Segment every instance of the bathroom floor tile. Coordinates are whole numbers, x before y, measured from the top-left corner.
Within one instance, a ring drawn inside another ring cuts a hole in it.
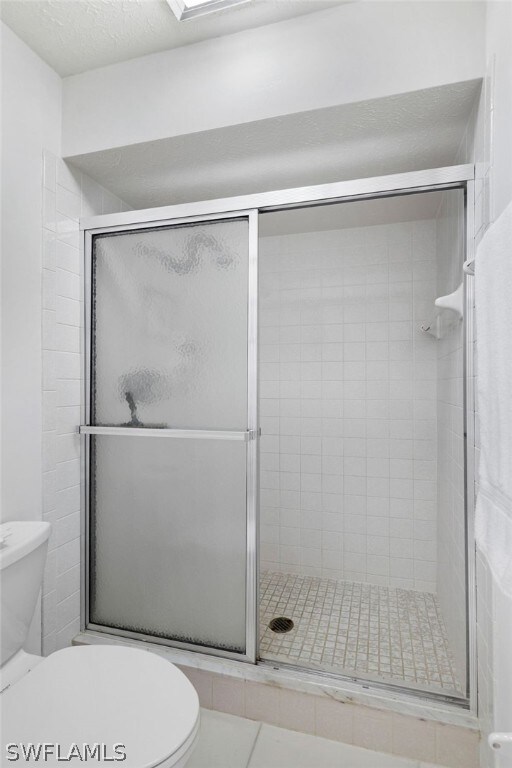
[[[305,734],[291,731],[263,724],[261,728],[247,768],[417,768],[420,764],[416,761],[376,752]]]
[[[441,768],[435,765],[373,751],[302,733],[291,731],[227,714],[202,709],[199,740],[195,750],[187,764],[187,768]]]
[[[261,726],[261,723],[214,711],[201,709],[201,722],[198,743],[188,763],[186,768],[246,768]]]
[[[302,665],[321,670],[386,680],[405,681],[415,687],[459,695],[463,692],[456,676],[444,625],[435,594],[346,581],[263,571],[260,584],[260,651],[262,658]],[[290,632],[276,633],[268,627],[271,619],[282,616],[292,619],[294,627]]]

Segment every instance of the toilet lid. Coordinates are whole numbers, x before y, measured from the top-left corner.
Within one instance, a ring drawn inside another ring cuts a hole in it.
[[[60,745],[62,755],[25,762],[21,757],[17,764],[40,766],[84,765],[83,761],[74,756],[67,762],[62,761],[74,744],[83,752],[85,746],[104,745],[109,761],[88,759],[85,765],[118,765],[124,768],[154,768],[179,751],[188,740],[193,739],[198,726],[199,704],[195,689],[182,672],[176,666],[152,652],[119,646],[85,646],[68,648],[52,654],[1,695],[3,758],[6,754],[6,744],[37,744],[42,743]],[[115,752],[115,744],[124,746],[127,759],[120,761],[121,747]]]

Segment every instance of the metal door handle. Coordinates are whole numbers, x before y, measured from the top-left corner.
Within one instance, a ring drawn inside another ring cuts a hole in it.
[[[79,433],[84,435],[144,437],[159,437],[189,439],[206,439],[231,440],[247,442],[256,439],[258,432],[255,430],[237,431],[225,430],[208,430],[186,429],[125,427],[80,425],[79,429]]]

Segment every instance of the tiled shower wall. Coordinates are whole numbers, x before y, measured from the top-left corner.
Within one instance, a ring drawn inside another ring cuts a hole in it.
[[[432,591],[436,589],[436,341],[420,331],[421,323],[431,318],[436,289],[436,223],[431,220],[263,238],[260,245],[261,282],[260,301],[261,514],[262,568]]]
[[[43,362],[43,517],[52,524],[42,595],[42,643],[44,655],[68,645],[80,626],[80,446],[77,427],[80,423],[81,365],[82,270],[79,248],[79,217],[128,210],[123,203],[88,177],[73,170],[53,154],[44,152],[42,239],[43,243],[43,273],[42,282],[43,302],[42,336]]]
[[[459,680],[464,680],[466,673],[466,570],[464,436],[463,325],[461,321],[455,320],[447,329],[445,334],[437,343],[438,362],[437,447],[439,467],[443,469],[438,473],[438,567],[437,572],[438,598]],[[439,296],[451,294],[463,281],[464,244],[464,195],[459,190],[444,193],[437,220],[437,290]]]
[[[478,708],[482,738],[480,744],[480,761],[482,768],[494,767],[500,759],[488,744],[487,737],[490,732],[501,728],[501,723],[496,722],[495,700],[497,691],[495,670],[496,638],[496,586],[487,560],[477,546],[476,563],[477,604],[476,610],[477,626],[478,692]],[[474,221],[475,246],[477,247],[494,218],[494,138],[493,134],[495,121],[494,106],[495,73],[496,61],[493,55],[488,62],[479,102],[475,107],[469,121],[465,139],[465,146],[461,146],[461,158],[465,161],[475,161],[475,198]],[[480,443],[478,401],[476,393],[478,372],[477,349],[478,330],[475,324],[474,353],[475,368],[474,373],[475,405],[474,423],[475,429],[475,495],[478,491]]]

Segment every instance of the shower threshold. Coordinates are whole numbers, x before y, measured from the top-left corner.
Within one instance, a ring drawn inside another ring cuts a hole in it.
[[[260,658],[265,661],[306,668],[326,674],[364,679],[405,687],[418,691],[461,699],[464,695],[456,673],[444,626],[435,595],[418,591],[390,588],[376,585],[268,571],[263,571],[260,580]],[[287,617],[293,621],[294,627],[286,633],[275,633],[268,625],[276,617]]]
[[[413,685],[401,686],[389,681],[382,683],[372,681],[365,683],[362,679],[300,667],[289,664],[260,660],[255,664],[214,656],[208,653],[186,650],[157,641],[137,639],[105,630],[83,629],[72,641],[72,645],[99,645],[110,644],[140,648],[159,655],[177,665],[196,680],[204,691],[201,679],[207,688],[213,677],[220,676],[225,680],[247,684],[255,683],[275,686],[281,689],[301,692],[305,694],[330,698],[355,705],[392,711],[404,715],[409,715],[449,725],[478,729],[478,718],[470,708],[468,700],[415,689]]]

